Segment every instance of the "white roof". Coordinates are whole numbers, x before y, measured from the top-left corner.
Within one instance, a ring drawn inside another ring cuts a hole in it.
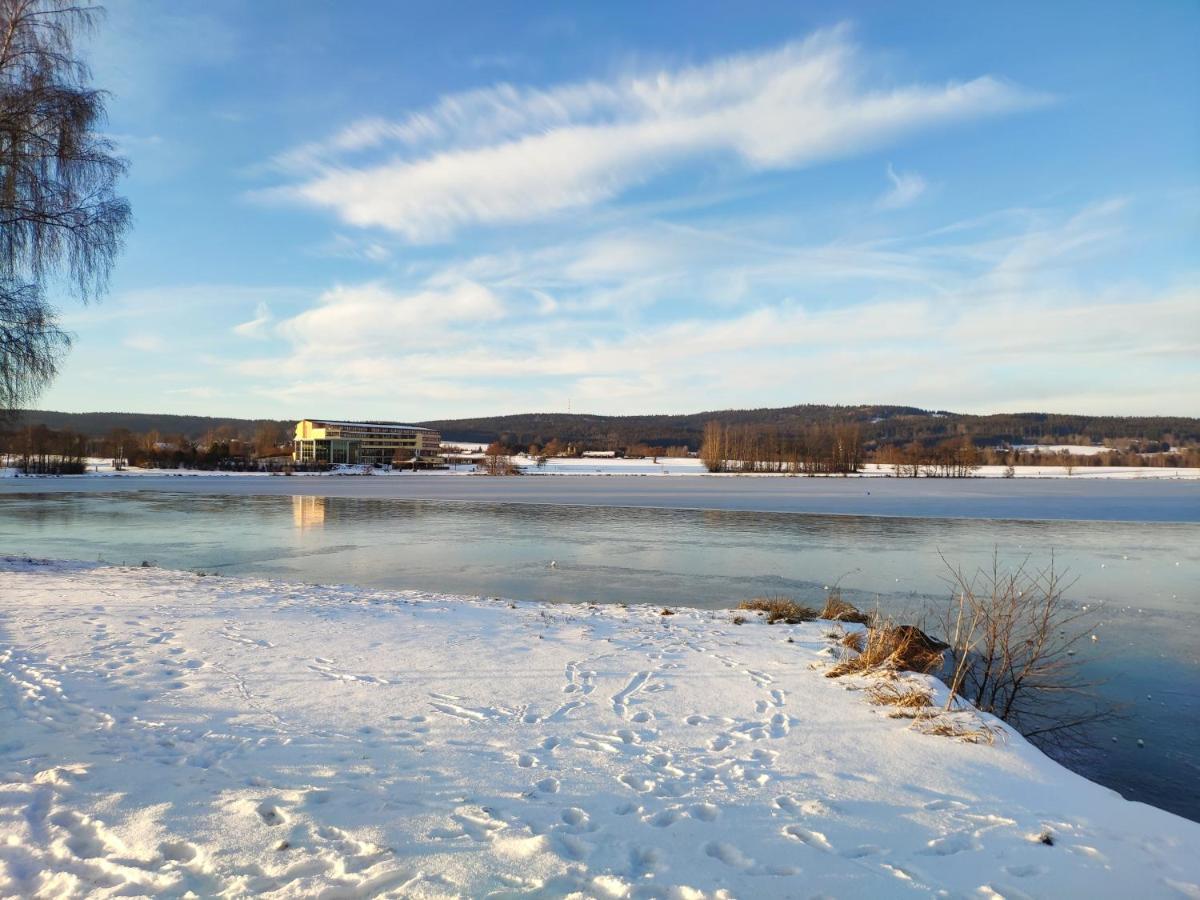
[[[420,431],[434,431],[426,427],[397,423],[384,423],[352,422],[324,419],[306,419],[316,424],[377,428],[385,429],[404,429]]]

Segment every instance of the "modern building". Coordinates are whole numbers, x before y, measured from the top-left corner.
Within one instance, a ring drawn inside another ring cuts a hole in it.
[[[297,463],[336,464],[390,464],[397,461],[427,466],[439,464],[440,434],[434,430],[417,426],[386,422],[374,423],[306,419],[296,423],[293,458]]]

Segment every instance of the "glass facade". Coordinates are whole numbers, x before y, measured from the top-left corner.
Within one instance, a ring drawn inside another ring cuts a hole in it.
[[[416,426],[387,423],[363,423],[316,420],[301,420],[296,427],[293,457],[297,463],[336,464],[378,464],[407,463],[415,460],[417,464],[433,464],[439,461],[440,433]]]

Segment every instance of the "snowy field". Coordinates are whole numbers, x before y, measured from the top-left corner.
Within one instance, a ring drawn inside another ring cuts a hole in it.
[[[860,683],[822,677],[833,656],[829,624],[735,626],[729,612],[548,606],[200,576],[170,571],[7,560],[0,570],[0,896],[275,896],[900,897],[1200,897],[1200,825],[1117,796],[1057,766],[1014,735],[990,747],[922,734],[865,702]]]
[[[690,458],[628,459],[559,458],[548,460],[544,467],[537,466],[535,459],[519,455],[513,459],[527,475],[625,475],[704,476],[716,478],[776,478],[785,476],[765,473],[749,475],[733,473],[709,474],[700,459]],[[1163,478],[1200,479],[1200,468],[1078,466],[1068,477],[1063,466],[1014,466],[1014,477],[1104,479]],[[868,463],[854,477],[890,477],[894,475],[894,466]],[[1000,466],[980,466],[975,477],[1003,478],[1006,467]]]
[[[698,458],[625,459],[621,458],[553,458],[540,467],[535,458],[520,454],[513,459],[525,475],[564,476],[701,476],[718,479],[733,478],[778,478],[787,476],[771,473],[746,474],[730,473],[710,474]],[[1101,480],[1157,479],[1200,480],[1200,468],[1096,466],[1078,465],[1069,476],[1064,467],[1057,465],[1035,466],[1014,466],[1014,478],[1061,478]],[[110,459],[90,459],[86,476],[43,476],[73,478],[100,477],[201,477],[256,478],[277,477],[265,472],[235,472],[127,467],[115,470]],[[311,477],[324,474],[350,476],[411,477],[415,474],[408,470],[386,471],[358,465],[335,466],[331,473],[296,473],[295,477]],[[895,469],[889,465],[869,463],[851,477],[868,478],[893,477]],[[423,476],[472,476],[476,474],[472,464],[459,464],[449,469],[419,472]],[[1004,466],[980,466],[974,477],[1003,478],[1007,472]],[[16,476],[18,471],[10,468],[0,468],[0,478]],[[1085,451],[1097,448],[1076,448]],[[1055,451],[1054,447],[1041,449]]]

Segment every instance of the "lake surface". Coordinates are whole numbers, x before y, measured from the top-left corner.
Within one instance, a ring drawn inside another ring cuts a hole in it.
[[[1053,479],[940,479],[683,476],[530,476],[514,478],[418,473],[387,476],[306,476],[284,477],[179,475],[171,476],[61,477],[0,479],[0,494],[34,492],[105,492],[178,491],[227,495],[316,495],[330,497],[517,503],[610,507],[732,510],[877,516],[1178,522],[1200,522],[1200,481],[1168,478],[1135,480]]]
[[[1171,492],[1147,491],[1139,523],[1135,492],[1100,501],[1086,493],[1039,495],[1047,512],[1117,504],[1125,521],[1022,520],[921,516],[870,516],[653,508],[654,503],[609,506],[563,505],[562,498],[536,503],[394,499],[371,496],[320,496],[323,492],[370,492],[443,482],[457,490],[507,490],[473,478],[381,479],[153,479],[183,491],[133,489],[152,479],[72,479],[87,490],[29,494],[0,491],[0,554],[137,563],[231,574],[556,602],[616,602],[725,607],[753,595],[784,594],[819,604],[827,586],[839,581],[847,597],[863,607],[908,612],[945,602],[948,595],[946,560],[969,571],[989,564],[994,550],[1006,565],[1054,565],[1076,579],[1069,598],[1097,610],[1094,641],[1079,649],[1088,674],[1107,680],[1102,693],[1125,707],[1126,719],[1103,729],[1097,750],[1073,763],[1081,772],[1125,794],[1200,820],[1200,527]],[[917,505],[961,510],[1003,504],[1013,495],[964,493],[939,485]],[[881,482],[851,482],[858,494],[823,488],[789,502],[858,503]],[[564,495],[594,489],[560,479],[507,479],[507,484],[541,481]],[[638,488],[672,479],[625,479],[614,496],[633,499]],[[273,496],[244,489],[250,482],[259,489],[303,488],[313,493]],[[693,485],[691,497],[744,502],[743,490],[699,496]],[[18,480],[35,491],[66,480]],[[650,491],[649,500],[677,499],[684,494]],[[886,495],[893,510],[906,509],[899,493]],[[1039,494],[1028,491],[1018,501],[1032,506]]]

